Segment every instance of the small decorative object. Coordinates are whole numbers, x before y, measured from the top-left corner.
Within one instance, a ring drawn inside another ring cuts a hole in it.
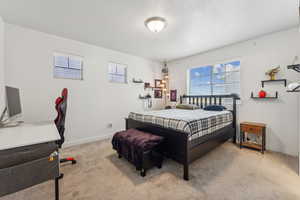
[[[254,96],[253,92],[251,92],[251,98],[254,99],[278,99],[278,93],[276,90],[275,95],[271,96],[270,95],[266,96],[266,94],[264,94],[265,91],[262,92],[262,91],[258,93],[258,96]]]
[[[137,79],[133,78],[132,81],[134,83],[143,83],[143,80],[141,79]]]
[[[162,73],[167,74],[168,74],[168,72],[167,63],[165,61],[164,66],[162,69]]]
[[[170,101],[172,102],[176,102],[177,100],[177,90],[170,90]]]
[[[154,90],[154,98],[162,98],[162,90]]]
[[[298,56],[295,56],[293,62],[293,64],[292,65],[288,65],[287,67],[288,69],[292,69],[296,71],[296,72],[300,72],[300,64],[296,64],[296,63],[298,60]]]
[[[161,87],[162,83],[162,80],[158,79],[155,79],[155,86],[153,87],[157,88],[161,88],[162,86]]]
[[[300,84],[296,82],[292,83],[291,82],[288,86],[288,91],[295,91],[299,89],[300,88]]]
[[[263,90],[261,90],[258,95],[260,99],[261,98],[265,98],[266,96],[266,92]]]
[[[140,94],[139,97],[139,99],[148,99],[152,98],[150,94],[144,95],[144,96]]]
[[[150,83],[146,82],[144,84],[145,89],[146,88],[150,87]]]
[[[280,66],[277,67],[272,69],[271,69],[265,73],[266,75],[270,76],[270,80],[275,80],[275,76],[280,70]]]

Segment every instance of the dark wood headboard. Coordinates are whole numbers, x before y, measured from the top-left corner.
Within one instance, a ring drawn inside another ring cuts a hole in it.
[[[208,105],[223,105],[222,103],[223,99],[231,99],[233,100],[233,104],[236,104],[236,101],[240,99],[237,94],[231,94],[229,95],[186,95],[180,96],[180,101],[181,105],[184,101],[184,100],[189,104],[194,104],[200,106],[200,108],[203,108]]]
[[[233,125],[236,130],[236,101],[240,99],[238,95],[236,94],[230,94],[228,95],[184,95],[180,96],[180,101],[181,105],[184,101],[185,102],[189,104],[194,104],[200,106],[201,109],[208,105],[223,105],[226,107],[227,104],[228,106],[228,100],[232,99],[232,109],[230,109],[233,113]],[[224,103],[226,100],[226,105],[224,105]]]

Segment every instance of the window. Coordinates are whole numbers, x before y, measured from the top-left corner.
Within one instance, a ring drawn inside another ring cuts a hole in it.
[[[110,62],[108,66],[109,70],[108,71],[108,77],[110,82],[119,83],[127,83],[127,66],[123,64],[121,64]]]
[[[78,80],[82,80],[83,78],[82,74],[83,64],[83,58],[78,56],[69,55],[57,53],[55,53],[54,56],[54,77],[56,78],[73,79]]]
[[[240,95],[240,61],[234,61],[230,62],[221,64],[211,65],[200,67],[190,69],[188,73],[189,79],[188,77],[189,84],[188,82],[189,87],[188,89],[190,95],[217,95],[230,94],[234,93]]]

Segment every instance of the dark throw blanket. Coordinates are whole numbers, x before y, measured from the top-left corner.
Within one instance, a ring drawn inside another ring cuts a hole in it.
[[[118,153],[120,155],[124,156],[127,160],[131,162],[135,165],[137,169],[141,169],[142,165],[143,153],[153,149],[163,141],[163,137],[151,134],[134,129],[128,129],[128,130],[115,133],[112,140],[113,149],[115,149]]]

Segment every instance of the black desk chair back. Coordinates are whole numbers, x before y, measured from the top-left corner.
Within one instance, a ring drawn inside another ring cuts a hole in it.
[[[59,133],[61,137],[61,140],[58,141],[59,148],[61,148],[65,140],[64,134],[65,128],[65,121],[67,108],[68,90],[67,88],[64,88],[62,91],[61,95],[62,96],[57,98],[55,104],[56,104],[55,108],[58,114],[55,120],[54,120]],[[76,164],[76,160],[72,157],[68,157],[60,160],[60,163],[71,162],[73,163],[71,164]]]

